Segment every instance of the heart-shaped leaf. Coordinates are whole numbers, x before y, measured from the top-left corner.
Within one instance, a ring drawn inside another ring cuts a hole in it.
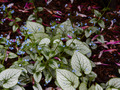
[[[37,72],[33,74],[34,80],[39,83],[41,79],[42,75],[42,73],[41,72]]]
[[[17,84],[18,80],[19,77],[22,71],[23,70],[15,69],[7,69],[3,71],[0,73],[0,81],[4,82],[3,83],[3,87],[5,88],[9,88]]]
[[[44,28],[43,25],[40,24],[35,22],[27,21],[26,24],[26,26],[29,31],[30,32],[35,33],[40,32],[44,32]]]
[[[88,58],[79,52],[75,51],[72,57],[71,61],[71,65],[73,69],[74,71],[75,69],[75,74],[79,76],[83,75],[82,74],[83,71],[85,74],[89,74],[91,72],[92,68],[90,61]]]
[[[103,20],[99,20],[98,23],[98,24],[101,28],[105,28],[105,24]]]
[[[57,81],[63,90],[74,90],[78,87],[79,83],[79,80],[77,76],[71,72],[67,70],[63,69],[56,69],[56,75]]]
[[[71,39],[66,42],[66,46],[68,46],[72,48],[73,49],[77,50],[82,53],[84,54],[91,53],[91,50],[87,47],[89,46],[87,46],[82,42],[76,39]]]
[[[107,83],[108,86],[111,86],[119,89],[120,87],[120,78],[114,78],[110,79]]]

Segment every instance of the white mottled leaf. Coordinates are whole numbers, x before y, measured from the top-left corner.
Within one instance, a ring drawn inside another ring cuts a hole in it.
[[[75,69],[75,74],[79,76],[83,75],[82,74],[81,72],[85,72],[83,73],[88,74],[91,72],[92,68],[90,61],[88,58],[79,52],[75,51],[72,57],[71,61],[71,65],[73,69],[74,71]]]
[[[63,69],[56,69],[56,76],[58,84],[60,85],[63,90],[74,90],[78,87],[79,83],[79,80],[77,76],[71,72],[67,70]]]
[[[22,71],[23,70],[15,69],[7,69],[3,71],[0,73],[0,81],[3,81],[3,87],[5,88],[9,88],[17,84],[18,80],[19,77]]]
[[[114,78],[110,79],[107,83],[108,86],[112,86],[116,88],[120,88],[120,78]]]
[[[89,46],[87,46],[82,42],[76,39],[71,39],[66,42],[66,46],[70,46],[72,49],[79,50],[79,52],[80,52],[84,54],[91,53],[91,50],[87,47]]]

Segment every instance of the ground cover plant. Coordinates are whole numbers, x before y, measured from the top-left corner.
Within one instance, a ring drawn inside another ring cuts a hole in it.
[[[106,6],[102,7],[102,5],[94,0],[90,1],[65,0],[58,0],[60,1],[52,0],[35,0],[11,1],[4,0],[0,2],[1,2],[0,13],[1,18],[0,25],[0,89],[3,90],[119,90],[120,88],[120,57],[120,22],[119,24],[120,16],[120,11],[119,0],[115,8],[110,7],[112,0],[109,1]],[[100,6],[96,4],[100,4]]]

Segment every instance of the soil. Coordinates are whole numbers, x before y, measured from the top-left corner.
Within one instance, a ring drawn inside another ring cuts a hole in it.
[[[74,23],[77,22],[88,23],[88,27],[90,25],[88,22],[90,19],[87,17],[80,17],[75,14],[76,11],[86,15],[89,16],[93,17],[93,13],[92,10],[88,10],[88,7],[93,7],[93,6],[100,11],[103,9],[103,4],[102,6],[100,2],[94,2],[97,0],[74,0],[73,4],[71,4],[70,0],[53,0],[48,6],[45,1],[46,0],[35,0],[35,7],[40,7],[44,7],[44,10],[37,15],[43,19],[43,23],[41,23],[45,26],[50,26],[50,22],[55,21],[58,23],[64,22],[67,18],[70,18]],[[120,44],[110,44],[109,43],[108,48],[103,47],[103,45],[99,44],[98,45],[97,49],[92,50],[92,56],[90,59],[94,62],[100,62],[104,64],[95,65],[97,66],[93,68],[93,71],[98,75],[95,81],[98,83],[107,82],[110,78],[115,77],[120,77],[120,75],[118,72],[118,68],[120,68]],[[109,20],[104,19],[106,27],[101,34],[104,35],[105,41],[106,41],[110,42],[111,40],[118,41],[120,42],[120,11],[119,14],[114,12],[115,11],[119,11],[120,9],[120,2],[118,2],[116,7],[114,11],[107,11],[103,16]],[[20,9],[24,10],[24,6],[25,6],[27,0],[10,0],[8,1],[6,0],[6,2],[0,2],[0,5],[4,4],[7,5],[11,3],[15,3],[14,4],[11,9],[14,9],[15,12],[12,14],[13,18],[18,17],[22,19],[22,22],[20,22],[19,21],[19,25],[23,25],[24,23],[27,19],[30,14],[32,14],[33,10],[33,9],[28,10],[27,14],[26,12],[19,11]],[[14,33],[12,31],[12,27],[11,27],[8,25],[10,21],[8,20],[6,20],[3,25],[1,23],[0,26],[0,34],[2,34],[5,36],[9,34],[11,32],[10,38],[13,38],[13,40],[16,36],[21,35],[18,32]],[[106,49],[117,49],[116,51],[108,52],[103,52],[102,56],[99,58],[100,51],[104,50],[108,50]],[[48,87],[56,87],[55,84],[54,86],[52,81],[51,83],[46,86],[43,85],[45,84],[42,84],[43,88]],[[113,25],[111,29],[108,29],[111,23],[109,22],[114,19],[116,19],[116,21]],[[6,62],[4,66],[8,67],[16,60],[14,60],[10,62]],[[61,11],[62,13],[62,15],[57,15],[53,12],[55,11]],[[81,11],[77,8],[80,4],[81,8]],[[56,16],[59,16],[60,20],[61,21],[57,21],[55,20],[59,18]],[[2,18],[4,14],[0,14],[0,18]],[[44,80],[42,80],[41,83],[44,83]],[[11,50],[14,52],[16,52],[16,50]],[[47,11],[48,8],[51,11]],[[33,8],[35,8],[34,7],[30,6]],[[69,13],[70,15],[70,16],[68,15]],[[22,38],[21,42],[23,40]]]

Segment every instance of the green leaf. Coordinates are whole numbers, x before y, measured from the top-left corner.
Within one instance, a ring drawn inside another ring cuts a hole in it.
[[[21,19],[17,17],[15,19],[16,23],[17,22],[21,21]]]
[[[99,26],[104,29],[105,28],[105,24],[103,20],[99,20],[98,23]]]
[[[97,40],[102,43],[104,43],[104,37],[105,36],[101,35],[97,37]]]
[[[42,77],[42,73],[41,72],[37,72],[33,74],[34,80],[38,83],[39,83]]]
[[[118,88],[119,90],[120,86],[120,78],[114,78],[110,79],[107,83],[106,82],[107,86],[110,86],[115,88]]]
[[[96,24],[97,23],[97,19],[95,18],[92,19],[88,22]]]
[[[41,7],[37,7],[37,9],[39,12],[44,10],[43,9],[42,7]]]
[[[9,26],[13,26],[14,22],[12,20],[9,24]]]
[[[49,66],[54,69],[58,68],[58,65],[56,61],[54,60],[50,60],[49,62]]]
[[[20,85],[16,85],[10,89],[15,90],[26,90],[24,88],[19,86]]]
[[[108,88],[105,90],[118,90],[120,89],[112,88]]]
[[[89,90],[87,88],[87,84],[83,82],[82,82],[79,87],[79,90]]]
[[[95,87],[92,83],[92,86],[87,90],[95,90]]]
[[[119,75],[120,73],[120,69],[118,69]]]
[[[0,81],[4,82],[3,83],[3,87],[5,88],[9,88],[17,84],[18,80],[19,77],[22,71],[23,70],[15,69],[7,69],[3,71],[0,73]]]
[[[42,18],[37,19],[39,20],[35,20],[39,23],[42,24],[42,20],[43,22]]]
[[[49,45],[50,41],[50,39],[48,38],[43,38],[39,43],[39,45],[45,45],[45,46]]]
[[[92,71],[91,73],[87,75],[87,78],[89,78],[89,81],[94,81],[95,79],[96,77],[97,79],[97,74]]]
[[[96,83],[95,88],[95,90],[103,90],[103,89],[100,85]]]
[[[42,51],[41,52],[45,57],[48,61],[50,57],[49,58],[50,48],[48,47],[43,47]]]
[[[95,10],[94,9],[94,13],[96,17],[101,17],[102,15],[99,11]]]
[[[29,66],[28,64],[26,68],[27,70],[30,74],[34,74],[33,73],[34,66],[32,64],[29,64]]]
[[[8,58],[13,59],[11,58],[16,58],[18,56],[14,53],[10,52],[8,56]]]
[[[85,30],[85,35],[87,39],[92,33],[92,30]]]
[[[31,20],[35,20],[35,17],[32,13],[28,18],[28,20],[33,21]]]
[[[49,38],[49,36],[45,33],[40,32],[38,33],[34,33],[33,36],[30,36],[31,39],[35,39],[35,42],[40,42],[41,40],[41,39],[45,38]]]
[[[65,53],[71,56],[73,55],[73,50],[71,50],[67,48],[65,48],[64,51]]]
[[[46,84],[50,83],[51,80],[52,80],[52,76],[50,75],[50,73],[47,72],[51,72],[49,70],[50,70],[48,66],[48,69],[45,69],[43,70],[43,73],[45,77],[45,82]],[[52,72],[51,74],[53,74]],[[49,69],[49,70],[48,70]]]
[[[89,46],[87,46],[82,42],[76,39],[71,39],[66,42],[66,46],[68,46],[75,50],[77,50],[82,53],[84,54],[91,53],[91,50],[87,47]]]
[[[90,61],[88,58],[79,52],[75,51],[72,57],[71,61],[71,65],[73,69],[74,71],[75,69],[75,74],[79,76],[81,76],[83,71],[84,71],[85,74],[89,74],[91,72],[92,68]]]
[[[5,66],[1,64],[0,65],[0,72],[4,70],[5,68]]]
[[[78,87],[79,83],[79,79],[76,75],[69,71],[64,69],[56,69],[56,78],[58,83],[61,87],[63,90],[74,90]]]
[[[40,84],[38,83],[36,83],[33,87],[34,90],[43,90]]]
[[[60,34],[64,34],[62,33],[70,34],[67,32],[72,32],[73,31],[72,26],[70,19],[67,19],[65,22],[61,23],[57,29],[57,32],[55,33]]]
[[[104,11],[110,10],[110,8],[109,7],[105,7],[101,10]]]
[[[26,23],[26,27],[27,27],[29,31],[28,32],[36,33],[40,32],[44,32],[44,28],[43,25],[40,24],[35,22],[27,21]]]
[[[14,25],[12,26],[13,32],[16,32],[18,28],[18,26],[16,25]]]
[[[45,70],[45,65],[42,63],[38,63],[36,67],[36,72],[41,72],[44,68]]]
[[[88,90],[103,90],[103,89],[100,85],[96,83],[96,84],[91,86]]]
[[[61,61],[65,64],[68,64],[67,59],[65,57],[61,57]]]

